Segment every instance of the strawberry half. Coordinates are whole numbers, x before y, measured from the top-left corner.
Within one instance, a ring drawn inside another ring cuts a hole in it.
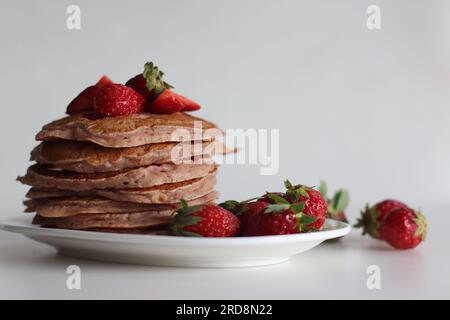
[[[137,92],[131,88],[120,84],[111,84],[99,89],[94,99],[94,104],[96,115],[102,117],[106,117],[127,115],[141,112],[144,102],[144,98]]]
[[[99,89],[103,87],[113,83],[107,76],[103,75],[95,85],[90,86],[85,89],[72,100],[68,105],[66,113],[69,114],[75,114],[83,112],[88,110],[92,110],[94,107],[94,98],[97,93]]]
[[[104,75],[98,80],[98,82],[94,85],[97,86],[99,88],[100,88],[104,87],[113,83],[111,79],[108,76]]]
[[[146,107],[146,111],[153,113],[162,114],[169,114],[182,111],[192,111],[200,109],[200,105],[193,101],[170,90],[166,90],[158,95],[155,100]]]

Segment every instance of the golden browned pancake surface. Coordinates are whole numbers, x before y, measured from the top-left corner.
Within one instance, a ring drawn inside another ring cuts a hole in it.
[[[205,130],[216,128],[216,126],[212,123],[185,113],[163,114],[140,113],[124,116],[97,118],[91,112],[87,112],[68,116],[45,125],[40,132],[36,135],[36,139],[45,141],[50,140],[61,139],[83,141],[89,141],[103,146],[112,148],[141,146],[146,144],[167,142],[174,141],[181,141],[178,136],[173,135],[176,130],[183,129],[185,133],[189,133],[189,137],[186,141],[197,140],[194,130],[196,124],[201,125],[201,130],[196,130],[201,140],[213,140],[215,137],[203,137],[201,133]]]

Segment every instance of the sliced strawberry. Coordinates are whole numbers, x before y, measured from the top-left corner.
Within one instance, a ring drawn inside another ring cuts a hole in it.
[[[156,99],[147,106],[147,111],[152,113],[165,114],[169,114],[182,111],[190,111],[197,110],[201,107],[198,104],[187,98],[176,93],[171,90],[166,90],[159,95],[158,95]]]
[[[76,97],[69,103],[66,113],[69,114],[75,114],[94,109],[94,98],[100,88],[109,85],[113,83],[106,75],[103,75],[98,81],[95,85],[90,86],[85,89]]]
[[[97,115],[101,117],[109,117],[133,114],[141,112],[144,102],[144,98],[137,92],[131,88],[120,84],[111,84],[99,89],[94,99],[94,106]]]
[[[100,88],[104,87],[105,86],[113,83],[111,79],[105,75],[103,75],[98,81],[95,85],[96,86]]]
[[[163,114],[170,114],[182,111],[184,109],[184,105],[181,100],[176,93],[170,90],[166,90],[159,95],[156,99],[147,106],[147,111],[152,113]]]
[[[99,89],[97,86],[90,86],[85,89],[76,97],[69,103],[66,113],[69,114],[75,114],[83,112],[89,110],[93,109],[94,103],[93,105],[94,97]]]
[[[184,105],[184,107],[182,111],[195,111],[200,109],[201,108],[199,104],[186,97],[179,95],[178,96],[178,97],[182,102]]]

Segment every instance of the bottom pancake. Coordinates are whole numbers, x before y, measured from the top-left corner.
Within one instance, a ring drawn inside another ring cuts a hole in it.
[[[147,211],[176,210],[180,204],[154,204],[136,203],[120,201],[116,201],[100,197],[50,197],[46,198],[30,199],[25,201],[26,208],[25,212],[36,212],[39,216],[51,218],[72,216],[82,214],[118,213],[127,213]],[[214,202],[218,197],[218,193],[214,191],[204,196],[188,201],[188,205],[190,206]]]
[[[53,218],[44,217],[37,215],[33,218],[33,223],[45,227],[52,227],[66,229],[76,229],[80,230],[93,229],[133,229],[166,226],[171,222],[173,210],[165,210],[163,211],[151,211],[127,213],[109,213],[99,214],[79,215],[67,217]]]

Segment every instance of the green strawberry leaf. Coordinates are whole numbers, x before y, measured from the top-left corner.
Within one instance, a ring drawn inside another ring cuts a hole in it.
[[[290,206],[291,208],[294,212],[295,213],[299,213],[303,212],[303,211],[305,207],[305,203],[304,202],[301,202],[293,204]]]
[[[184,210],[188,208],[188,205],[185,199],[181,199],[180,202],[181,208]]]
[[[147,88],[152,95],[157,95],[161,94],[164,90],[173,88],[173,86],[167,83],[163,80],[164,73],[152,62],[147,62],[144,66],[143,76],[146,80],[146,84]]]
[[[309,194],[307,192],[305,187],[303,186],[295,190],[298,194],[306,198],[309,198]]]
[[[289,202],[285,199],[275,194],[271,193],[266,193],[266,195],[269,199],[273,200],[276,204],[289,204]]]
[[[219,206],[229,211],[234,212],[240,206],[240,202],[239,202],[235,200],[228,200],[224,202],[223,202],[218,205]]]
[[[347,207],[349,203],[350,199],[348,191],[343,189],[339,189],[335,194],[331,202],[331,205],[336,213],[344,211]]]
[[[290,205],[288,204],[272,204],[268,206],[267,206],[264,212],[267,213],[278,213],[285,210],[290,208]]]
[[[293,187],[292,183],[287,179],[284,181],[284,185],[286,189],[289,189]]]
[[[326,201],[327,197],[327,193],[328,191],[327,184],[326,182],[322,180],[321,182],[320,180],[319,191]]]
[[[300,223],[304,225],[308,225],[316,221],[317,219],[314,217],[304,214],[300,219]]]

